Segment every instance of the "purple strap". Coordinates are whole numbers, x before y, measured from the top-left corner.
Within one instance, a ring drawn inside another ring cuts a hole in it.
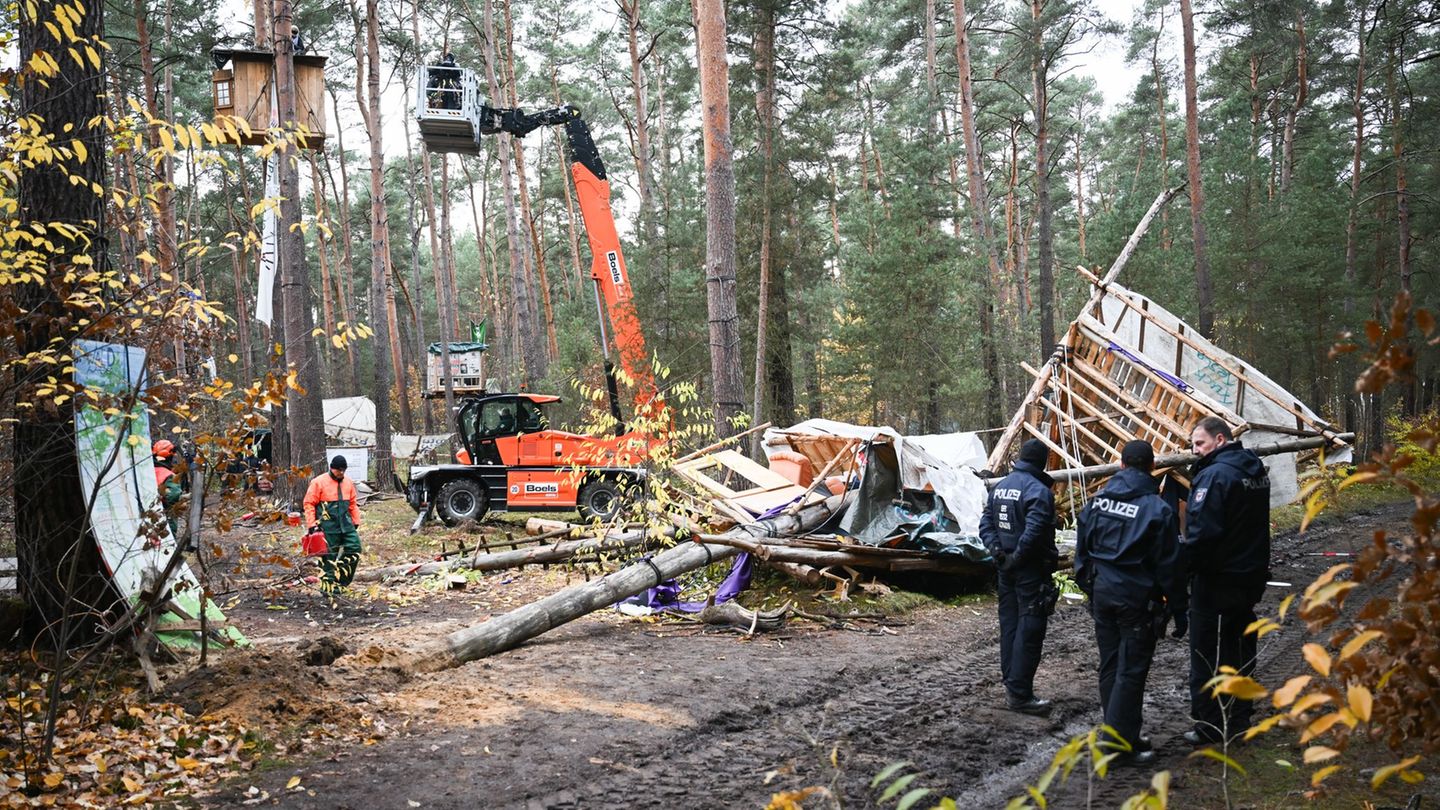
[[[1193,388],[1182,379],[1152,365],[1140,357],[1132,353],[1121,345],[1111,342],[1108,347],[1108,351],[1118,354],[1136,365],[1142,366],[1171,384],[1173,386],[1186,393],[1193,392]]]

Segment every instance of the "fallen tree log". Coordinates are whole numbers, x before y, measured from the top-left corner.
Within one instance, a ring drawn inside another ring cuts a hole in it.
[[[1245,446],[1260,457],[1334,446],[1334,442],[1330,437],[1315,436]],[[1055,482],[1065,482],[1081,479],[1091,479],[1107,477],[1116,473],[1122,468],[1118,463],[1077,468],[1064,468],[1046,471]],[[1193,453],[1172,453],[1155,457],[1154,469],[1160,471],[1165,469],[1186,466],[1200,460],[1200,456]],[[1354,442],[1355,433],[1342,433],[1334,436],[1334,440],[1345,442]],[[1001,477],[981,479],[992,489]]]
[[[765,564],[787,575],[808,586],[815,586],[821,583],[823,577],[818,569],[807,565],[767,560]]]
[[[548,545],[489,554],[474,554],[463,560],[398,565],[366,570],[356,574],[355,581],[377,581],[400,576],[424,576],[463,570],[491,571],[519,567],[526,565],[564,562],[578,554],[626,549],[642,545],[648,539],[644,530],[608,534],[602,538],[587,538]],[[673,536],[673,532],[667,532],[667,536]]]
[[[671,578],[738,553],[736,548],[719,544],[687,541],[597,580],[573,586],[475,626],[458,630],[446,637],[444,647],[433,664],[455,666],[513,648],[532,638],[589,613],[645,591]],[[733,536],[757,538],[788,535],[812,530],[840,509],[848,493],[831,497],[794,515],[782,515],[731,529]]]

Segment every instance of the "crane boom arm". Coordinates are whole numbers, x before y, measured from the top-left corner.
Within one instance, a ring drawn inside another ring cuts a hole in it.
[[[610,187],[603,162],[580,110],[570,105],[529,113],[521,109],[492,108],[487,105],[481,107],[480,132],[487,135],[505,131],[520,138],[539,127],[563,125],[566,133],[572,179],[577,193],[585,232],[592,254],[590,275],[609,321],[610,333],[607,341],[602,325],[602,344],[608,360],[612,341],[619,356],[620,366],[636,387],[635,412],[649,418],[664,418],[665,405],[656,382],[633,298],[628,272],[610,203]]]

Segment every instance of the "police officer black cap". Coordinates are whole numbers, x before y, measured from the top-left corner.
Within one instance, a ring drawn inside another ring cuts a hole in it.
[[[1136,439],[1123,445],[1121,457],[1122,464],[1128,467],[1149,471],[1153,469],[1154,463],[1154,452],[1152,447],[1148,442]]]
[[[1049,456],[1049,449],[1044,443],[1037,439],[1030,439],[1021,446],[1018,456],[1019,460],[1029,463],[1040,469],[1044,469]]]

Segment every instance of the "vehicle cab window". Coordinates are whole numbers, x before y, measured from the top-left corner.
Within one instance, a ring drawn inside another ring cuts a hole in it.
[[[512,435],[520,431],[516,413],[517,407],[521,404],[515,400],[507,400],[491,401],[483,403],[478,413],[478,436],[482,438]]]
[[[548,420],[539,406],[529,400],[523,400],[519,403],[520,423],[520,431],[525,433],[542,431],[548,428]]]

